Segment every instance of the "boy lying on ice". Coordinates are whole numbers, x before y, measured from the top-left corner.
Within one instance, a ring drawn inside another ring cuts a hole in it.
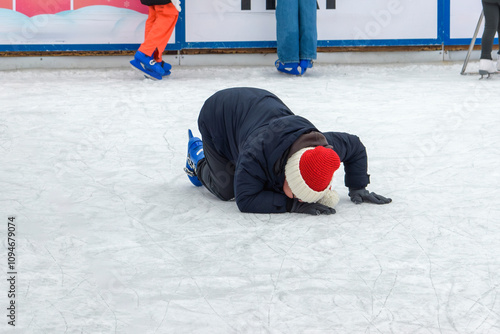
[[[295,114],[275,95],[265,90],[254,88],[230,88],[216,93],[206,100],[199,114],[198,125],[202,138],[194,137],[189,129],[188,155],[185,170],[194,186],[203,186],[220,199],[226,201],[234,199],[241,212],[262,213],[272,213],[293,212],[317,215],[335,213],[334,207],[338,201],[338,194],[330,187],[334,173],[343,162],[345,171],[345,184],[349,189],[349,196],[354,203],[370,202],[377,204],[391,203],[391,199],[366,190],[369,180],[367,172],[367,157],[365,148],[357,136],[338,132],[321,132],[308,120]]]

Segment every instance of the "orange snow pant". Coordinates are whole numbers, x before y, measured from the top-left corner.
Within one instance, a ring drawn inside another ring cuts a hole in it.
[[[145,37],[144,41],[139,48],[139,51],[148,56],[154,55],[155,60],[158,62],[162,62],[162,54],[164,51],[171,36],[177,21],[179,13],[172,3],[165,5],[157,5],[149,6],[149,14],[145,26]]]

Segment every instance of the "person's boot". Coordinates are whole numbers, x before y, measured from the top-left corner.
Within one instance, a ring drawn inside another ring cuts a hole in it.
[[[170,71],[172,67],[171,64],[167,63],[163,61],[160,62],[161,66],[165,72],[166,73],[162,76],[167,76],[171,74],[171,71]]]
[[[483,75],[491,76],[490,75],[490,74],[498,72],[494,62],[492,60],[488,59],[480,59],[479,68],[479,75],[480,73],[482,79]]]
[[[196,170],[198,162],[205,157],[203,150],[203,145],[202,140],[198,137],[194,137],[191,131],[192,130],[188,130],[188,139],[189,137],[188,145],[188,149],[186,162],[186,166],[184,170],[188,176],[189,180],[197,187],[202,186],[202,184],[198,178],[196,174]]]
[[[304,74],[308,68],[312,68],[313,66],[313,61],[308,59],[302,59],[299,64],[302,71],[302,74]]]
[[[278,58],[275,63],[275,68],[276,66],[277,70],[283,73],[300,76],[304,73],[299,63],[300,62],[293,63],[295,62],[285,63],[281,62]]]
[[[165,73],[164,69],[162,68],[161,64],[157,63],[153,57],[154,56],[149,56],[139,51],[137,51],[134,56],[134,59],[129,63],[133,66],[143,72],[149,77],[159,80],[161,80]]]
[[[160,64],[165,73],[161,76],[167,76],[171,74],[170,70],[171,70],[172,67],[171,64],[167,63],[162,60],[160,60],[158,49],[155,49],[152,56],[155,60],[156,62]]]

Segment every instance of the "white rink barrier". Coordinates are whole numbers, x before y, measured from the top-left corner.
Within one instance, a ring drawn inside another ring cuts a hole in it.
[[[481,2],[466,0],[424,0],[420,1],[398,0],[318,0],[318,47],[408,46],[469,45],[481,8]],[[134,2],[134,9],[130,9],[130,2],[114,0],[58,0],[54,2],[43,0],[1,0],[0,5],[0,52],[136,50],[143,39],[146,7]],[[276,48],[275,0],[185,0],[175,31],[166,50],[249,48]],[[84,5],[89,3],[113,5]]]

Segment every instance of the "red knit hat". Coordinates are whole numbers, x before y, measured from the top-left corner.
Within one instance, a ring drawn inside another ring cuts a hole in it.
[[[292,192],[296,197],[305,202],[314,203],[321,199],[329,189],[334,173],[340,166],[340,159],[336,152],[332,149],[321,146],[311,147],[302,149],[293,154],[288,160],[285,167],[285,177]]]

